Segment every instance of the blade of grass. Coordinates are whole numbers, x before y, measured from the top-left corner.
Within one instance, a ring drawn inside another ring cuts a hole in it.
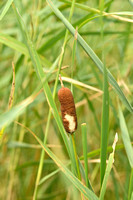
[[[37,145],[25,143],[24,142],[12,141],[14,142],[9,142],[7,146],[9,147],[7,148],[28,148],[39,149],[41,148]]]
[[[42,184],[50,178],[55,175],[59,172],[61,171],[59,167],[58,169],[50,173],[40,180],[39,184],[37,185],[41,185]]]
[[[13,49],[27,56],[29,56],[29,53],[27,48],[25,44],[8,35],[6,34],[0,33],[0,41],[3,45],[4,44],[12,49]],[[51,64],[44,56],[40,55],[41,62],[44,66],[45,63],[46,67],[50,67],[51,65]]]
[[[37,161],[32,161],[30,162],[31,161],[27,162],[23,163],[25,164],[19,165],[14,169],[17,171],[21,170],[21,169],[30,167],[34,166],[38,166],[39,162]],[[50,164],[54,164],[54,161],[50,159],[46,159],[45,162],[45,164],[50,165]],[[40,148],[41,148],[41,147],[39,144]]]
[[[133,168],[133,147],[132,147],[128,131],[124,117],[120,106],[119,107],[119,113],[120,127],[122,135],[122,138],[126,152],[131,168]]]
[[[20,52],[25,55],[28,55],[28,51],[26,47],[23,43],[18,41],[14,38],[10,36],[9,36],[6,34],[0,33],[0,42],[6,45],[7,46],[8,46],[13,49],[18,51],[19,52]]]
[[[118,140],[118,136],[117,133],[116,133],[113,145],[112,148],[113,146],[113,152],[110,154],[106,170],[102,185],[100,193],[100,195],[99,199],[102,200],[104,199],[104,197],[106,190],[107,183],[109,175],[111,171],[114,160],[114,157],[115,147]]]
[[[84,124],[81,124],[82,140],[83,152],[84,158],[85,172],[85,176],[86,186],[90,189],[92,190],[92,188],[88,178],[88,164],[87,149],[87,132],[86,123],[82,123]]]
[[[133,191],[131,195],[131,200],[133,200]]]
[[[115,199],[118,200],[120,199],[119,194],[119,186],[118,188],[119,182],[118,183],[114,174],[114,172],[112,169],[111,174],[113,182],[114,193],[115,195]]]
[[[107,72],[105,64],[104,47],[104,26],[102,13],[104,8],[104,0],[100,0],[99,4],[101,15],[100,19],[101,31],[101,39],[103,43],[102,50],[102,59],[104,64],[103,64],[104,69],[103,76],[104,74],[103,87],[103,92],[104,92],[103,96],[102,113],[101,131],[101,149],[100,160],[101,158],[100,167],[100,182],[102,187],[102,184],[105,172],[106,167],[107,149],[108,138],[109,124],[109,96],[108,85],[108,81]]]
[[[133,192],[133,167],[131,171],[131,172],[129,185],[128,196],[128,200],[132,199],[131,198],[131,196]]]
[[[103,64],[96,54],[94,52],[85,41],[80,35],[78,32],[77,36],[77,40],[82,47],[85,51],[91,58],[98,68],[102,73],[104,72],[104,68]],[[127,99],[120,88],[118,84],[114,78],[113,76],[107,68],[107,71],[108,79],[110,83],[113,87],[115,91],[119,97],[120,99],[126,107],[130,112],[133,112],[133,109],[131,105],[128,101]],[[74,28],[62,14],[54,5],[51,0],[47,0],[48,3],[55,14],[64,24],[67,28],[72,34],[74,37],[75,31],[75,29]]]
[[[39,91],[35,96],[34,94],[29,97],[20,103],[19,105],[15,106],[7,112],[6,112],[1,115],[0,116],[0,129],[4,126],[6,126],[10,124],[16,117],[23,113],[25,108],[34,101],[36,97],[41,91]]]
[[[73,79],[74,72],[74,68],[75,56],[76,51],[77,39],[77,31],[79,30],[76,30],[73,43],[72,55],[72,59],[71,70],[71,79]],[[73,94],[73,85],[71,82],[71,91]]]
[[[83,176],[85,174],[84,169],[82,166],[82,165],[78,157],[76,146],[75,139],[75,135],[74,134],[76,133],[73,133],[70,137],[70,139],[71,143],[69,144],[72,144],[71,150],[72,148],[72,154],[74,159],[74,163],[76,163],[76,168],[75,168],[77,173],[76,174],[79,180],[81,180],[81,173],[83,173]],[[81,192],[81,199],[83,200],[84,198],[83,194]],[[75,167],[73,166],[72,166],[73,168]],[[82,171],[80,171],[81,168]]]
[[[108,84],[107,71],[105,65],[104,67],[104,76],[103,91],[104,91],[103,98],[102,114],[101,131],[101,153],[100,158],[101,156],[100,170],[101,180],[101,184],[102,186],[102,182],[104,177],[106,166],[107,149],[108,134],[109,128],[109,99]]]
[[[62,80],[68,82],[72,83],[72,84],[80,86],[94,91],[101,93],[103,93],[102,90],[99,89],[91,86],[83,83],[79,81],[66,77],[62,77]]]
[[[119,115],[120,125],[122,136],[122,138],[126,152],[131,168],[131,172],[129,185],[128,196],[128,200],[130,200],[133,189],[133,147],[132,147],[128,131],[124,117],[120,106],[119,107]]]
[[[87,132],[86,123],[82,123],[84,124],[81,124],[81,128],[82,138],[83,154],[84,158],[85,172],[85,174],[86,186],[89,187],[88,178],[88,164],[87,149]]]
[[[114,35],[117,34],[115,35],[121,34],[119,35],[123,34],[127,34],[130,32],[128,31],[104,31],[104,36],[110,35]],[[100,31],[82,31],[84,32],[80,32],[80,35],[84,36],[87,35],[91,35],[95,36],[100,35]],[[131,34],[133,34],[132,30],[130,33]]]
[[[0,15],[0,22],[2,20],[5,15],[8,11],[13,1],[14,0],[8,0],[5,5],[3,11],[2,9],[2,13]]]
[[[100,155],[101,149],[97,149],[97,150],[92,151],[87,154],[88,159],[89,158],[94,157]],[[123,144],[120,144],[116,145],[116,150],[124,149],[124,145]],[[108,153],[112,152],[112,147],[110,146],[107,147],[107,151]],[[81,155],[80,160],[83,160],[84,158],[84,156],[82,156]],[[132,142],[132,144],[133,144],[133,143]]]
[[[76,146],[75,142],[74,133],[70,136],[72,140],[72,142],[74,153],[74,157],[73,155],[74,159],[74,164],[76,161],[76,167],[77,173],[79,180],[81,180],[81,176],[79,166],[77,153]]]
[[[129,16],[133,16],[133,12],[128,11],[124,11],[122,12],[114,12],[108,13],[112,15],[112,14],[121,15],[125,16],[125,15]]]
[[[74,164],[71,164],[71,169],[73,173],[77,178],[78,176],[78,174],[76,165],[76,161],[75,157],[73,143],[71,135],[70,137],[70,147],[71,151],[70,149],[72,156],[72,163]]]

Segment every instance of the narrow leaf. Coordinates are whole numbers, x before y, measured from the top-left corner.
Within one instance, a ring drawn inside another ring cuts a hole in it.
[[[85,172],[85,178],[87,187],[89,187],[88,176],[88,165],[87,150],[87,131],[86,124],[85,123],[81,125],[82,135],[82,140],[83,152],[84,158]]]
[[[2,20],[5,15],[8,11],[8,10],[10,7],[13,1],[14,0],[8,0],[6,3],[2,12],[0,15],[0,22]]]
[[[41,185],[42,184],[47,180],[55,175],[59,172],[61,171],[59,167],[58,169],[50,173],[41,179],[38,185]]]
[[[124,144],[127,155],[131,168],[133,168],[133,147],[132,147],[128,131],[124,117],[120,106],[119,107],[119,112],[120,126],[122,135],[122,139]]]
[[[104,90],[103,99],[102,113],[102,117],[101,134],[101,160],[100,167],[101,165],[100,170],[101,180],[101,184],[102,186],[102,182],[104,177],[106,166],[107,150],[108,133],[109,127],[109,99],[108,84],[107,71],[105,65],[104,68],[104,77],[103,92]]]
[[[18,116],[23,113],[25,109],[29,104],[33,103],[33,101],[34,101],[36,97],[39,93],[35,95],[32,95],[23,101],[19,104],[15,106],[8,111],[4,113],[1,115],[0,116],[0,128],[1,130],[3,126],[4,127],[8,125],[12,122],[13,122],[14,119]]]
[[[133,167],[131,171],[131,172],[129,185],[128,196],[128,200],[132,199],[131,198],[131,196],[133,192]]]
[[[27,48],[25,44],[8,35],[6,34],[0,33],[0,43],[1,43],[11,48],[11,49],[15,49],[14,50],[23,54],[27,56],[29,56],[29,53]],[[41,63],[45,64],[47,66],[45,67],[50,67],[51,65],[51,64],[44,56],[40,55]]]
[[[104,198],[104,197],[106,190],[107,182],[111,171],[114,160],[114,157],[115,147],[118,140],[118,136],[117,133],[116,133],[114,141],[112,148],[113,148],[113,152],[110,154],[107,166],[105,173],[105,174],[102,185],[100,193],[100,198],[98,199],[103,200]]]

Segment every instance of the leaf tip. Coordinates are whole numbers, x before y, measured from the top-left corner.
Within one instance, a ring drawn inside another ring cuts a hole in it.
[[[113,153],[115,150],[116,144],[118,141],[118,133],[116,132],[114,140],[112,147],[113,149]]]

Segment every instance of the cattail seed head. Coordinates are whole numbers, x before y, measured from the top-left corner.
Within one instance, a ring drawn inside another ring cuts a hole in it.
[[[75,105],[72,93],[71,93],[70,89],[66,88],[67,87],[62,87],[58,92],[58,96],[61,106],[61,111],[63,124],[66,131],[67,132],[71,134],[77,129],[77,119]]]

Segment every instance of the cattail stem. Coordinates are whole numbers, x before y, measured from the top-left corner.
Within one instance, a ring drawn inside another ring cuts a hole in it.
[[[64,87],[63,80],[62,82],[61,74],[59,74],[59,78],[61,85],[61,87]]]
[[[76,147],[75,143],[74,134],[71,135],[72,139],[73,146],[75,158],[77,170],[77,172],[79,180],[81,180],[81,176],[80,172],[78,159]]]

